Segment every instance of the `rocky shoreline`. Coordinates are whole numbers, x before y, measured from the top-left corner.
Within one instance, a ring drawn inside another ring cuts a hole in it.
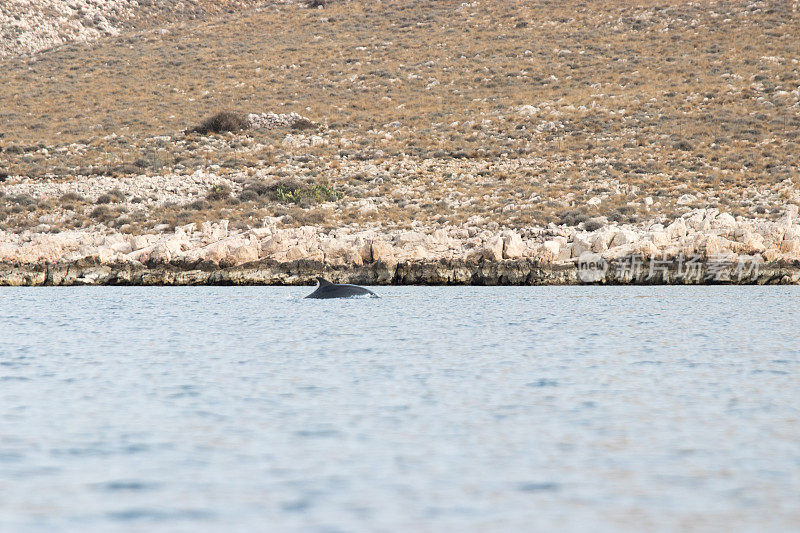
[[[68,286],[91,285],[175,286],[184,285],[312,285],[315,276],[323,275],[335,282],[368,285],[498,285],[531,286],[596,284],[603,285],[697,285],[720,284],[763,285],[800,285],[800,261],[763,263],[755,274],[741,279],[731,278],[720,280],[705,275],[695,278],[686,278],[677,265],[650,278],[646,276],[632,278],[622,273],[627,265],[624,260],[609,263],[609,271],[601,277],[588,277],[577,263],[543,264],[530,260],[485,261],[477,264],[458,260],[424,261],[389,264],[378,262],[356,267],[333,267],[317,261],[299,260],[280,263],[269,259],[228,268],[200,269],[178,264],[147,265],[126,263],[110,264],[94,264],[90,261],[81,260],[70,263],[25,264],[15,263],[0,263],[0,286]]]
[[[779,220],[735,218],[716,209],[697,209],[667,224],[609,225],[594,229],[553,225],[522,230],[450,226],[409,230],[345,227],[326,232],[314,226],[282,227],[280,218],[267,218],[262,227],[230,231],[226,220],[187,225],[157,234],[127,235],[107,228],[44,233],[25,231],[18,233],[0,232],[0,285],[145,285],[250,284],[295,285],[312,283],[315,276],[324,275],[334,281],[364,284],[556,285],[587,283],[624,284],[800,284],[800,229],[797,206],[789,204]]]

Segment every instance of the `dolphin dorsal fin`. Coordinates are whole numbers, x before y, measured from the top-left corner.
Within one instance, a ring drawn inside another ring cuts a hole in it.
[[[328,281],[321,277],[320,277],[315,278],[317,279],[320,287],[331,285],[331,282]]]

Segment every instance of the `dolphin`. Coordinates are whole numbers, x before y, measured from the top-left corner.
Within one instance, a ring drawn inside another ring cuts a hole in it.
[[[321,277],[317,277],[319,284],[315,291],[305,298],[317,299],[344,298],[358,296],[369,296],[375,298],[379,298],[376,294],[369,290],[360,286],[345,284],[334,284]]]

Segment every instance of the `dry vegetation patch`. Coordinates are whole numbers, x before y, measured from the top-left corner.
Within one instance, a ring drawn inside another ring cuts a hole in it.
[[[198,133],[204,135],[211,133],[236,132],[249,128],[249,123],[247,117],[238,113],[230,111],[221,111],[208,118],[203,120],[200,124],[188,130],[188,133]]]
[[[525,227],[550,223],[575,225],[669,219],[694,207],[709,206],[743,216],[775,216],[786,202],[798,202],[800,151],[800,67],[796,53],[800,14],[792,2],[587,2],[409,1],[333,2],[318,10],[299,5],[263,5],[153,29],[138,28],[87,46],[69,45],[29,59],[4,60],[5,83],[0,86],[0,115],[6,125],[0,143],[0,167],[13,185],[22,176],[35,183],[77,180],[90,176],[151,180],[167,175],[200,180],[204,191],[222,179],[232,188],[225,200],[193,196],[173,206],[157,199],[138,215],[111,212],[91,217],[151,226],[181,213],[183,218],[226,216],[245,225],[264,216],[285,216],[286,224],[299,225],[324,208],[324,225],[380,223],[388,227],[455,224]],[[303,114],[311,120],[276,129],[246,129],[239,115],[193,126],[220,109]],[[5,200],[3,227],[35,227],[49,208]],[[83,212],[54,201],[52,210],[69,220],[88,222]],[[287,178],[311,185],[264,194],[260,190]],[[131,197],[117,206],[139,213]]]

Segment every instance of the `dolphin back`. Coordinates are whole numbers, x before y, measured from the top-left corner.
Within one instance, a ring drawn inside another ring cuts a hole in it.
[[[375,293],[366,288],[355,285],[345,284],[334,284],[329,282],[323,278],[317,278],[319,282],[317,289],[305,298],[316,299],[345,298],[357,296],[367,296],[378,297]]]

